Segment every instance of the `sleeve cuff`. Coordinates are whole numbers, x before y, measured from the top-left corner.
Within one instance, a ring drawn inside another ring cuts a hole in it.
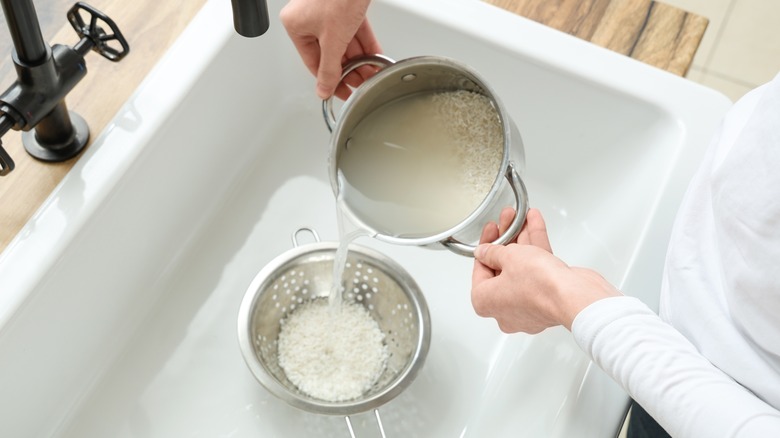
[[[601,330],[617,320],[627,316],[640,315],[649,315],[656,316],[649,307],[637,298],[628,296],[620,296],[605,298],[597,301],[589,305],[581,311],[579,313],[572,322],[571,331],[576,341],[584,350],[590,354],[593,341],[598,335]]]

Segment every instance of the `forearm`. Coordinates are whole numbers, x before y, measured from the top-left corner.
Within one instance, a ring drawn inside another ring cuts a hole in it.
[[[617,297],[598,301],[587,307],[576,317],[572,325],[572,331],[578,344],[674,437],[729,436],[757,436],[758,428],[764,436],[780,436],[780,412],[763,402],[707,361],[685,338],[636,299],[628,297]]]

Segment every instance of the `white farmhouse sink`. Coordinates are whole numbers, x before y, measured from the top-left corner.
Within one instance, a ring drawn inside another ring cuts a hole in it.
[[[291,247],[290,234],[302,226],[314,227],[326,241],[338,239],[334,201],[327,177],[328,135],[310,77],[276,18],[283,0],[271,0],[272,30],[260,39],[243,39],[233,34],[228,1],[211,0],[165,57],[0,258],[0,437],[345,437],[344,419],[301,412],[274,398],[253,379],[240,354],[236,332],[238,306],[252,278],[267,262]],[[713,91],[474,0],[377,0],[369,12],[387,55],[397,59],[418,55],[442,55],[458,59],[479,71],[501,97],[524,138],[527,160],[526,180],[531,204],[545,213],[555,251],[571,264],[595,267],[626,293],[656,304],[664,253],[672,219],[688,180],[730,101]],[[380,409],[388,437],[607,437],[616,435],[627,405],[628,397],[584,356],[564,329],[553,329],[536,336],[500,334],[494,321],[475,316],[470,303],[471,260],[442,251],[385,245],[370,239],[356,242],[379,250],[402,264],[421,286],[431,310],[433,334],[429,356],[418,378],[403,394]],[[354,417],[359,436],[377,436],[370,413]]]

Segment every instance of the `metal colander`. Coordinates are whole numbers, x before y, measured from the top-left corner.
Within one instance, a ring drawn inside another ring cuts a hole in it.
[[[331,290],[333,265],[338,242],[320,242],[316,232],[304,227],[293,234],[293,248],[274,259],[259,272],[250,285],[241,304],[238,321],[239,341],[243,356],[249,368],[259,382],[274,395],[295,407],[315,413],[347,416],[355,414],[378,408],[402,392],[413,380],[424,362],[430,344],[430,317],[425,299],[413,279],[394,261],[375,251],[356,245],[350,245],[343,280],[343,303],[360,303],[369,312],[384,333],[388,356],[385,368],[373,387],[356,399],[339,402],[326,401],[311,397],[302,392],[291,383],[278,363],[277,342],[281,321],[298,307],[310,300],[327,298]],[[311,232],[317,242],[299,247],[296,236],[303,231]]]

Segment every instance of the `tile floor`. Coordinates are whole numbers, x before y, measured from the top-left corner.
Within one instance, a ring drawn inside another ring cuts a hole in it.
[[[710,19],[710,21],[687,78],[722,92],[734,101],[750,90],[770,80],[780,71],[780,28],[775,27],[780,20],[780,1],[776,0],[658,0]]]

